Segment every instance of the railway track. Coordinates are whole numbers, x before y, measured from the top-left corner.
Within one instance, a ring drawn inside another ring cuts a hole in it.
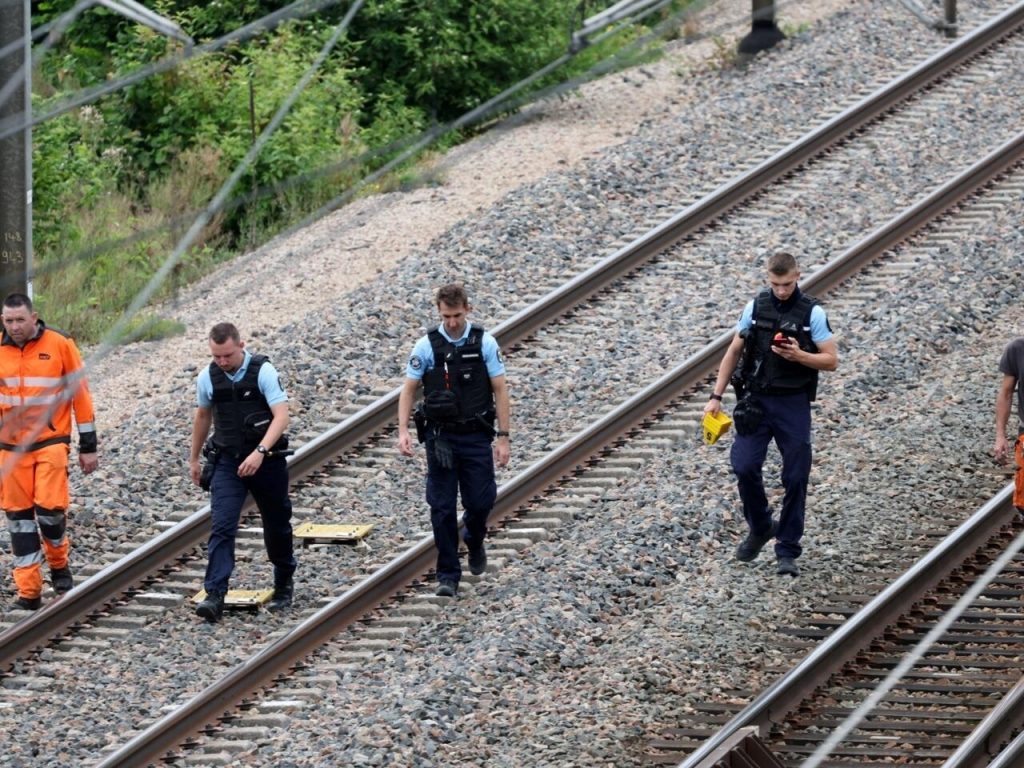
[[[605,458],[580,471],[542,499],[523,502],[523,496],[514,497],[515,509],[503,493],[492,520],[508,513],[506,528],[490,543],[497,568],[534,542],[558,535],[558,528],[575,518],[624,477],[636,473],[652,456],[685,442],[695,431],[703,401],[692,402],[689,394],[705,380],[728,340],[728,333],[705,355],[695,356],[560,448],[568,466],[575,467],[589,455],[603,454]],[[301,689],[303,700],[315,700],[318,686],[338,684],[337,674],[372,661],[379,652],[393,646],[423,621],[439,615],[443,604],[430,595],[415,592],[383,607],[375,620],[336,637],[314,660],[307,660],[298,674],[290,678],[282,691],[271,690],[246,700],[238,710],[211,728],[195,748],[175,752],[173,757],[204,765],[236,753],[254,749],[259,734],[270,733],[282,726],[282,716],[275,710]],[[882,291],[895,274],[907,275],[923,265],[904,252],[889,255],[859,280],[849,296],[841,287],[830,293],[831,302],[848,306],[868,301],[866,285]],[[927,551],[941,532],[956,526],[962,517],[962,510],[954,508],[933,517],[934,529],[922,533],[914,545],[896,545],[905,559]],[[889,239],[881,232],[844,256],[873,252],[872,243]],[[992,194],[1018,195],[1024,180],[1019,177],[1006,182],[1011,190],[996,188]],[[886,573],[874,574],[880,583],[865,583],[861,601],[869,601],[871,590],[885,586]],[[848,600],[846,606],[823,609],[829,617],[856,612]],[[165,720],[150,727],[152,736],[164,734],[171,723]],[[810,284],[828,287],[830,282],[820,275]],[[798,645],[806,646],[806,634],[798,634]],[[201,697],[222,698],[212,689]],[[608,448],[609,443],[623,442],[621,450]],[[968,217],[973,213],[969,206],[962,212]],[[708,712],[722,712],[712,704]],[[657,748],[664,755],[664,741]],[[987,205],[983,195],[979,207]],[[626,433],[626,439],[613,437]]]
[[[802,661],[701,744],[693,738],[700,729],[682,729],[653,744],[654,761],[691,768],[743,764],[753,766],[850,766],[883,764],[964,766],[989,764],[1024,721],[1018,700],[1021,664],[1017,639],[1024,617],[1021,557],[1024,523],[1011,504],[1012,486],[1007,486],[955,531],[852,615],[849,596],[832,605],[818,605],[804,627],[792,631],[813,646]],[[676,747],[692,753],[682,761],[671,753]],[[720,717],[723,708],[710,704],[706,714]],[[814,646],[824,630],[828,638]],[[837,627],[834,616],[845,617]]]
[[[862,111],[850,109],[818,131],[706,198],[594,267],[544,301],[521,312],[493,330],[504,347],[513,349],[513,359],[533,357],[542,365],[546,355],[544,342],[572,333],[550,323],[570,312],[574,320],[614,301],[615,290],[607,291],[622,275],[643,270],[644,263],[657,256],[646,279],[663,281],[672,264],[665,248],[693,236],[739,203],[763,194],[765,185],[794,171],[824,149],[863,130],[865,125],[918,88],[978,53],[966,45],[953,57],[930,62],[931,74],[916,70],[903,83],[871,95]],[[208,510],[201,510],[88,580],[59,601],[0,635],[0,660],[20,674],[42,666],[31,651],[56,636],[63,639],[53,647],[84,653],[96,642],[117,642],[150,623],[153,617],[181,604],[189,585],[196,585],[193,549],[204,535]],[[223,712],[227,701],[239,701],[249,689],[266,683],[333,634],[351,625],[387,597],[427,572],[433,558],[430,540],[420,539],[381,570],[374,569],[371,562],[357,562],[345,576],[357,582],[290,629],[282,627],[264,650],[213,684],[169,720],[160,719],[127,748],[110,753],[103,764],[136,764],[141,755],[157,755]],[[700,385],[717,361],[730,334],[723,329],[723,335],[620,406],[613,390],[599,405],[608,413],[588,429],[563,442],[547,458],[532,457],[529,468],[504,485],[494,520],[517,515],[545,488],[571,474],[632,430],[649,413]],[[331,493],[344,483],[365,484],[366,471],[349,472],[350,467],[375,470],[391,451],[382,445],[395,408],[396,394],[392,391],[301,448],[291,465],[293,479],[311,479],[339,456],[344,457],[336,468],[346,477],[331,486]],[[860,247],[860,258],[867,259],[898,241],[962,197],[965,189],[982,186],[1016,160],[1013,154],[975,170],[970,179],[938,195]],[[858,270],[852,259],[837,259],[819,270],[805,288],[819,294]],[[547,535],[525,515],[519,545]],[[1006,34],[990,28],[971,41],[981,46]],[[115,604],[135,602],[134,617]],[[594,489],[616,479],[595,477]],[[157,739],[140,746],[150,731],[158,731]],[[591,336],[593,327],[583,327],[577,334]],[[406,498],[418,498],[418,492],[399,491]],[[558,442],[556,430],[544,442]],[[557,509],[547,519],[560,520]],[[1010,151],[1018,152],[1019,137]]]

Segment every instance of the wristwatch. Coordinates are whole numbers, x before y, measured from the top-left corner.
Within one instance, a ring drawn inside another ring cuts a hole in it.
[[[509,431],[505,430],[499,430],[495,432],[496,437],[510,437],[510,435]]]
[[[266,455],[269,453],[269,449],[262,445],[262,444],[257,446],[256,451],[262,455]]]

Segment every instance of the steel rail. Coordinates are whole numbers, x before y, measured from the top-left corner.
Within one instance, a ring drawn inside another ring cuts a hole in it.
[[[430,535],[297,626],[292,631],[200,693],[182,707],[160,719],[104,760],[99,768],[138,765],[156,759],[218,717],[251,692],[267,684],[336,634],[432,567],[437,552]],[[506,483],[502,485],[488,522],[493,524],[513,514],[560,479],[572,473],[654,413],[708,379],[735,333],[729,330]],[[878,229],[811,275],[804,284],[826,293],[890,247],[948,209],[973,190],[993,179],[1024,155],[1024,132]],[[803,689],[793,682],[752,721],[731,727],[710,749],[714,749],[744,726],[759,725],[780,706],[787,706]],[[917,590],[933,585],[927,578],[905,580]]]
[[[1017,512],[1012,503],[1013,487],[1010,483],[930,552],[850,618],[800,663],[772,685],[722,727],[720,731],[679,764],[677,768],[710,768],[712,756],[741,729],[756,726],[763,736],[772,724],[779,722],[807,696],[874,639],[879,636],[915,601],[932,588],[987,541],[998,528],[1012,521]]]
[[[1001,754],[1001,746],[1008,742],[1020,728],[1024,718],[1024,679],[1020,679],[1014,686],[971,733],[960,746],[943,764],[943,768],[982,768],[989,765],[993,757]],[[1021,765],[1017,762],[1006,765]]]
[[[502,347],[514,344],[632,270],[657,253],[704,226],[819,153],[847,137],[924,86],[936,80],[1024,24],[1024,3],[1020,3],[854,105],[752,169],[722,186],[556,290],[491,329]],[[62,633],[167,563],[202,543],[210,511],[208,505],[88,579],[57,601],[0,633],[0,669],[6,668],[17,658]],[[299,448],[289,462],[290,479],[295,482],[393,422],[400,388],[396,389]],[[246,515],[254,508],[250,501],[243,510]]]
[[[985,764],[990,768],[1019,768],[1024,762],[1024,731],[1015,737],[996,757]]]

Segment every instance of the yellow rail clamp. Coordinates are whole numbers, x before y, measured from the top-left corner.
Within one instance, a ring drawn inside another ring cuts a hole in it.
[[[224,605],[225,609],[257,609],[269,601],[274,593],[272,588],[256,590],[228,590],[225,596]],[[193,598],[193,603],[200,603],[206,596],[205,589],[201,589]]]
[[[293,536],[302,540],[304,547],[314,543],[341,543],[356,544],[367,536],[372,530],[373,524],[326,524],[304,523],[293,529]]]

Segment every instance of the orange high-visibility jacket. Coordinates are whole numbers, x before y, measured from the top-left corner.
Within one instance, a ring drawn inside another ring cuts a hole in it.
[[[40,320],[38,334],[20,349],[4,331],[0,345],[0,448],[9,450],[18,445],[30,450],[41,443],[55,442],[63,438],[70,441],[72,427],[71,416],[72,406],[83,444],[95,444],[95,416],[80,354],[73,340],[62,333],[48,328]]]

